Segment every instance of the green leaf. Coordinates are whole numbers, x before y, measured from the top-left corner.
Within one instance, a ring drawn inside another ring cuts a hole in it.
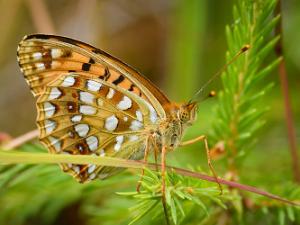
[[[208,212],[206,207],[204,203],[198,198],[187,193],[186,194],[187,198],[194,202],[196,204],[200,206],[207,216],[208,216]]]
[[[284,209],[279,209],[278,217],[278,221],[279,225],[284,225],[285,223],[285,214],[283,210]]]
[[[181,213],[182,217],[185,217],[185,213],[182,206],[181,202],[178,200],[179,199],[175,197],[174,199],[176,206],[179,210]]]
[[[170,205],[172,219],[173,219],[174,224],[177,224],[177,212],[175,204],[174,199],[171,199],[170,202],[169,206]]]

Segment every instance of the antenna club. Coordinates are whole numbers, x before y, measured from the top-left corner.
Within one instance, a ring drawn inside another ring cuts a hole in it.
[[[215,97],[216,96],[216,92],[213,90],[211,91],[210,92],[208,96],[211,97]]]
[[[252,47],[248,44],[244,45],[241,49],[241,52],[245,52],[251,48]]]

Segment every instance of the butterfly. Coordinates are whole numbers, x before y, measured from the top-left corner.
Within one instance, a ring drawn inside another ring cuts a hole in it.
[[[165,161],[166,153],[175,149],[180,145],[184,145],[181,140],[187,127],[193,124],[196,118],[197,108],[197,101],[191,101],[184,103],[173,103],[151,81],[129,66],[116,58],[103,51],[83,42],[60,36],[40,34],[34,34],[23,38],[18,47],[17,53],[19,66],[33,94],[37,99],[36,105],[37,109],[37,125],[39,129],[39,141],[46,146],[50,153],[59,154],[92,155],[99,157],[107,156],[135,160],[143,159],[146,161],[149,152],[160,153],[162,162],[162,175],[164,176],[166,168]],[[90,165],[61,164],[62,170],[72,175],[78,181],[82,183],[97,179],[104,179],[117,173],[123,169],[113,167]],[[208,153],[208,147],[205,136],[201,136],[185,144],[190,144],[203,139]]]

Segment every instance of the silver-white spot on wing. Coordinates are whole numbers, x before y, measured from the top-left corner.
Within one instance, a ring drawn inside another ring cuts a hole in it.
[[[81,105],[80,108],[80,112],[83,114],[88,115],[92,115],[96,113],[96,108],[95,108],[91,106],[85,105]]]
[[[73,123],[80,122],[82,118],[82,115],[75,115],[71,117],[71,120]]]
[[[155,123],[156,122],[158,118],[157,114],[155,110],[152,106],[151,104],[146,101],[145,102],[150,112],[150,119],[152,123]]]
[[[57,49],[53,48],[55,49],[51,49],[51,57],[55,59],[56,58],[58,58],[62,56],[63,54],[62,50],[61,49]]]
[[[60,84],[64,87],[70,87],[74,85],[75,83],[75,78],[72,76],[67,76],[64,80],[62,84]]]
[[[52,132],[56,127],[56,122],[51,120],[45,120],[44,124],[45,124],[44,126],[46,130],[46,134],[48,134]]]
[[[89,147],[90,152],[91,151],[95,151],[98,147],[98,138],[95,136],[91,136],[87,138],[86,137],[86,142]]]
[[[88,171],[89,174],[94,172],[96,168],[96,165],[95,164],[91,164],[90,166],[89,164]]]
[[[80,172],[80,167],[78,166],[74,166],[72,167],[75,173],[79,174]]]
[[[88,104],[92,104],[94,100],[94,95],[88,92],[84,92],[82,91],[78,94],[80,94],[80,99],[81,101],[86,103]]]
[[[100,152],[100,156],[103,157],[105,156],[105,152],[104,149],[101,149]]]
[[[46,117],[50,117],[54,115],[56,109],[54,105],[49,102],[44,102],[43,107],[44,105],[44,109],[45,115]]]
[[[114,147],[115,152],[116,151],[119,151],[121,148],[121,146],[124,140],[124,136],[122,135],[120,135],[116,137],[116,143]]]
[[[131,122],[130,128],[131,130],[136,131],[142,128],[143,126],[143,125],[140,121],[134,120]]]
[[[42,53],[40,52],[36,52],[32,54],[32,56],[35,60],[39,60],[42,59]]]
[[[111,88],[109,88],[109,92],[107,93],[106,98],[109,99],[113,98],[114,94],[115,94],[115,90]]]
[[[60,152],[61,150],[61,141],[57,138],[55,138],[51,136],[48,137],[48,138],[52,146],[55,148],[56,152]]]
[[[95,179],[96,175],[97,174],[93,173],[91,175],[90,173],[89,179],[91,180]]]
[[[89,125],[85,124],[79,124],[74,127],[75,129],[75,130],[80,137],[84,137],[88,134],[90,127],[89,129]]]
[[[56,99],[61,96],[62,92],[56,87],[55,87],[51,88],[51,89],[48,99],[51,100]]]
[[[101,83],[91,80],[88,80],[87,82],[87,86],[88,90],[93,91],[99,91],[102,85]]]
[[[105,128],[109,131],[114,131],[116,128],[118,124],[118,120],[115,115],[113,115],[111,116],[107,118],[106,117],[105,124]]]
[[[132,102],[130,98],[126,96],[123,96],[122,100],[117,104],[117,108],[121,110],[126,110],[130,108],[131,108],[132,104]]]
[[[141,122],[143,121],[143,116],[140,110],[137,110],[136,113],[137,120]]]
[[[47,69],[45,68],[45,64],[43,63],[35,63],[35,68],[40,71]]]

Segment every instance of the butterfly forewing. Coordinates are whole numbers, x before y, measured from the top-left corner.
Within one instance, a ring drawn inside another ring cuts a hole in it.
[[[131,159],[140,159],[143,155],[150,130],[156,127],[159,120],[165,117],[165,112],[160,102],[168,102],[167,98],[150,82],[125,64],[102,51],[81,42],[62,37],[43,35],[34,35],[25,38],[19,45],[18,54],[18,61],[26,79],[34,95],[38,96],[37,103],[38,115],[37,122],[40,132],[40,141],[47,146],[51,153],[62,154],[89,154],[97,156],[107,156]],[[82,165],[62,164],[63,170],[72,174],[78,181],[83,182],[99,177],[104,178],[117,172],[120,168],[98,167],[94,165]]]
[[[79,41],[64,37],[49,35],[38,34],[27,36],[20,43],[18,49],[18,59],[20,67],[34,95],[39,95],[43,92],[43,88],[49,83],[65,72],[80,72],[85,76],[103,79],[110,83],[117,85],[129,91],[134,93],[143,98],[153,106],[160,117],[165,117],[165,112],[161,104],[170,103],[166,96],[155,86],[148,80],[136,71],[119,60],[99,49]]]

